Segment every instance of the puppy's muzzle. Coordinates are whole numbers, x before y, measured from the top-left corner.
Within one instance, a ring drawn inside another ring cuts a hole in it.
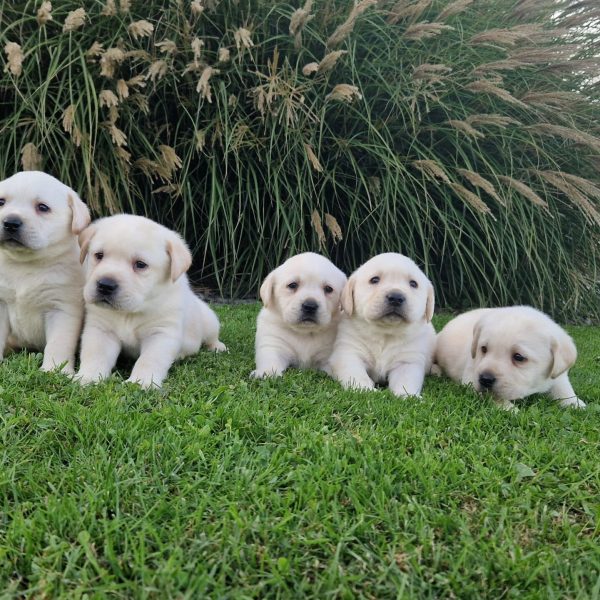
[[[405,295],[398,291],[391,291],[386,294],[383,312],[381,316],[383,318],[393,319],[400,318],[404,318],[404,306],[406,299]]]
[[[97,280],[96,284],[97,298],[102,301],[105,300],[107,301],[113,298],[115,294],[119,287],[118,283],[112,278],[105,277]]]
[[[4,219],[3,223],[3,227],[4,231],[10,234],[16,234],[23,225],[23,221],[19,217],[15,216],[9,216]]]
[[[317,313],[319,309],[319,303],[312,299],[306,299],[301,305],[301,311],[300,322],[317,322]]]
[[[479,384],[483,390],[491,390],[496,382],[496,378],[493,373],[488,371],[484,371],[479,374],[478,380]]]

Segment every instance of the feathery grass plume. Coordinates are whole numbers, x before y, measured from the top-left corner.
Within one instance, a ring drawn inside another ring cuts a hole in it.
[[[575,104],[582,103],[586,103],[587,99],[577,92],[562,91],[546,92],[539,92],[534,91],[525,93],[520,99],[525,103],[552,110],[558,109],[568,111]]]
[[[171,178],[175,171],[179,170],[182,166],[182,162],[181,158],[177,155],[174,148],[168,145],[159,145],[159,149],[161,153],[161,156],[158,162],[159,165],[169,172],[169,179]]]
[[[204,12],[205,8],[203,5],[201,0],[193,0],[191,4],[191,9],[192,15],[197,16],[199,16]]]
[[[154,83],[161,80],[168,72],[168,64],[163,60],[157,60],[152,62],[149,68],[145,77],[146,80],[150,79]]]
[[[472,70],[471,74],[477,77],[484,77],[496,71],[510,71],[529,66],[527,63],[521,62],[511,59],[503,59],[505,60],[494,61],[481,64]]]
[[[212,103],[212,98],[211,87],[209,81],[213,74],[218,74],[219,70],[209,66],[206,66],[203,70],[200,78],[197,85],[196,90],[201,96],[202,98],[207,100],[210,103]]]
[[[543,199],[528,186],[524,183],[509,176],[498,175],[498,179],[503,182],[536,205],[542,208],[549,213],[547,202]]]
[[[482,139],[486,136],[484,134],[476,129],[470,124],[465,121],[452,119],[445,122],[455,129],[464,133],[468,136],[477,139]]]
[[[9,72],[16,77],[22,74],[22,68],[24,57],[21,47],[18,43],[12,42],[7,42],[5,46],[4,51],[7,56],[7,64],[5,65],[4,72]]]
[[[105,89],[100,92],[99,97],[99,103],[100,107],[106,106],[107,107],[113,107],[119,105],[119,100],[117,96],[110,90]]]
[[[345,54],[347,54],[347,51],[343,50],[334,51],[328,52],[318,64],[318,72],[323,73],[327,72],[333,69],[339,58]]]
[[[127,145],[127,138],[124,132],[117,127],[114,122],[108,121],[105,125],[109,132],[111,138],[114,144],[119,147]]]
[[[414,23],[431,4],[431,0],[419,0],[413,3],[409,3],[405,0],[401,0],[395,3],[391,8],[388,14],[387,22],[390,24],[396,24],[402,20],[411,19]]]
[[[197,37],[195,37],[191,43],[191,47],[193,52],[194,58],[194,63],[198,66],[202,53],[203,49],[205,45],[204,41]]]
[[[129,13],[131,8],[132,2],[132,0],[119,0],[119,10],[121,14],[125,14]]]
[[[45,24],[53,19],[51,12],[52,10],[52,3],[49,1],[43,1],[40,7],[37,11],[36,19],[39,26],[44,26]]]
[[[108,78],[113,78],[118,67],[125,59],[126,55],[124,51],[117,47],[108,48],[100,57],[101,75]]]
[[[429,159],[423,159],[421,160],[414,160],[411,164],[428,177],[432,179],[439,179],[447,184],[451,183],[447,175],[439,163]]]
[[[526,128],[532,131],[544,135],[548,135],[557,137],[577,143],[588,147],[596,152],[600,152],[600,139],[592,135],[576,129],[549,123],[538,123],[540,124],[531,125]]]
[[[30,142],[23,146],[21,153],[22,157],[21,158],[22,167],[24,171],[33,171],[42,170],[43,160],[41,155],[38,150],[36,145]]]
[[[64,131],[68,133],[71,133],[73,129],[75,110],[76,109],[75,105],[71,104],[65,109],[63,113],[62,124]]]
[[[473,0],[457,0],[447,5],[439,14],[436,21],[441,21],[464,11],[469,5],[473,3]]]
[[[117,13],[117,9],[116,5],[115,0],[106,0],[106,2],[101,12],[101,15],[106,16],[115,16]]]
[[[148,37],[153,33],[154,29],[154,25],[146,20],[142,19],[142,20],[135,21],[129,24],[128,29],[129,34],[135,39],[146,37]]]
[[[127,99],[129,96],[129,87],[124,79],[119,79],[116,84],[116,88],[118,96],[121,101]]]
[[[309,143],[304,143],[304,147],[306,152],[307,157],[309,160],[313,168],[318,172],[322,172],[323,168],[312,148]]]
[[[491,113],[483,113],[471,115],[466,118],[466,122],[473,126],[484,126],[486,125],[497,126],[504,129],[509,125],[521,125],[521,122],[513,118],[502,115]]]
[[[377,4],[379,0],[359,0],[354,6],[346,20],[334,32],[328,39],[326,43],[326,47],[333,47],[339,45],[343,40],[347,38],[354,28],[357,18],[370,7]]]
[[[334,100],[338,100],[350,103],[355,99],[361,100],[363,95],[359,92],[359,88],[353,85],[347,84],[337,84],[333,89],[326,97],[326,99]]]
[[[104,52],[103,44],[102,44],[97,41],[95,41],[86,52],[86,59],[90,62],[94,62],[94,59],[101,56]]]
[[[539,24],[528,23],[523,25],[518,25],[511,28],[493,28],[472,36],[469,41],[472,44],[491,44],[505,46],[514,46],[518,43],[524,41],[531,41],[538,40],[542,37],[548,37],[549,32]]]
[[[575,56],[581,46],[573,44],[572,45],[554,46],[549,46],[540,48],[534,47],[521,48],[517,50],[510,52],[509,58],[523,64],[535,65],[539,64],[561,62],[559,61],[569,60]]]
[[[306,64],[302,69],[302,71],[303,75],[307,76],[307,77],[314,73],[318,72],[319,68],[319,63],[315,62],[313,62]]]
[[[204,150],[206,143],[207,133],[205,129],[195,131],[195,147],[197,151],[201,152]]]
[[[423,63],[414,68],[412,76],[413,80],[427,80],[432,83],[442,81],[448,74],[452,72],[452,68],[442,64]]]
[[[577,177],[569,181],[567,180],[568,174],[555,171],[537,171],[538,175],[563,193],[584,215],[590,224],[600,226],[600,212],[598,212],[583,190],[593,191],[595,196],[598,197],[599,189],[585,179]]]
[[[325,223],[327,227],[331,233],[335,244],[343,239],[343,233],[341,228],[336,218],[329,213],[325,213]]]
[[[482,189],[499,203],[503,206],[506,206],[505,202],[498,194],[493,184],[476,172],[467,169],[459,168],[456,170],[461,176],[468,180],[471,185]]]
[[[242,48],[248,49],[254,46],[251,36],[251,32],[247,29],[243,27],[239,27],[234,33],[234,38],[238,51]]]
[[[320,215],[316,209],[311,212],[311,222],[314,229],[317,234],[319,245],[323,249],[325,246],[326,238],[324,230],[322,225],[322,221]]]
[[[290,19],[289,31],[294,38],[295,47],[299,49],[302,45],[302,31],[306,24],[316,16],[309,14],[312,8],[313,0],[306,0],[304,6],[295,10]]]
[[[451,26],[435,22],[431,23],[425,21],[410,25],[403,33],[404,38],[410,40],[418,40],[427,39],[438,35],[445,31],[455,29]]]
[[[458,197],[471,206],[477,211],[484,214],[491,214],[491,210],[480,197],[469,190],[460,184],[456,183],[450,183],[450,186],[454,191]]]
[[[85,24],[86,18],[86,12],[84,8],[80,8],[73,11],[69,12],[64,22],[62,31],[67,32],[74,31],[80,28]]]
[[[226,63],[230,61],[230,50],[224,47],[220,47],[218,51],[218,62],[221,63]]]
[[[146,87],[146,81],[144,76],[142,75],[138,75],[129,79],[126,83],[129,88],[142,88]]]
[[[166,39],[154,45],[163,53],[171,55],[177,51],[177,46],[175,42],[168,39]]]
[[[495,85],[494,81],[487,79],[479,79],[465,86],[465,89],[474,93],[484,93],[494,95],[508,103],[524,108],[528,108],[528,105],[516,98],[506,90]]]

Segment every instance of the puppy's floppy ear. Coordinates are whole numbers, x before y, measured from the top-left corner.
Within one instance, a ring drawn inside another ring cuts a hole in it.
[[[473,335],[471,347],[471,356],[473,360],[476,355],[479,343],[479,339],[482,327],[481,318],[474,326],[473,331]]]
[[[276,270],[274,270],[265,278],[260,288],[259,294],[262,302],[265,308],[268,308],[272,301],[275,283],[275,276]]]
[[[427,322],[431,322],[434,311],[435,304],[434,295],[434,291],[433,286],[430,281],[428,284],[427,298],[425,312],[425,317]]]
[[[553,380],[566,371],[575,363],[577,356],[576,346],[570,336],[565,332],[561,330],[559,334],[551,339],[551,352],[552,358],[550,376]]]
[[[189,269],[192,263],[192,256],[190,251],[186,244],[180,236],[174,233],[167,241],[166,251],[169,256],[171,261],[170,274],[171,280],[174,282]]]
[[[71,228],[73,234],[79,234],[90,224],[91,220],[90,214],[88,208],[84,202],[80,199],[78,195],[73,192],[68,194],[68,203],[72,213],[72,224]]]
[[[83,263],[88,252],[90,242],[97,230],[96,226],[93,224],[87,227],[79,234],[80,256],[80,262]]]
[[[356,282],[355,276],[351,276],[346,283],[343,289],[341,296],[341,306],[345,314],[349,316],[353,315],[354,309],[354,290]]]

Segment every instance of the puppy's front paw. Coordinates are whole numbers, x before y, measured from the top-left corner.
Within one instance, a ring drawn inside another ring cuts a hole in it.
[[[519,411],[518,407],[510,401],[508,400],[499,400],[496,402],[496,406],[501,409],[505,411],[514,413],[518,413]]]
[[[50,372],[57,371],[63,374],[68,375],[74,375],[75,371],[72,365],[68,362],[61,365],[59,365],[52,363],[48,363],[44,362],[40,368],[43,372]]]
[[[136,384],[145,389],[150,389],[152,388],[157,389],[161,387],[160,385],[161,383],[154,380],[152,374],[143,374],[135,375],[132,373],[130,377],[125,382],[130,383]]]
[[[369,378],[360,379],[352,378],[353,379],[348,379],[341,382],[343,387],[346,389],[350,389],[358,391],[372,391],[376,389],[374,382]]]
[[[82,385],[88,385],[92,384],[97,383],[102,379],[101,373],[87,373],[80,371],[74,375],[73,380]]]
[[[217,353],[223,352],[227,352],[229,350],[228,349],[224,343],[219,340],[216,341],[216,342],[209,344],[206,346],[208,350]]]
[[[561,407],[566,408],[586,409],[586,404],[581,400],[575,396],[574,397],[562,399],[559,403]]]
[[[254,379],[260,379],[280,377],[282,376],[282,372],[274,368],[271,370],[257,370],[259,369],[254,370],[250,373],[250,377]]]

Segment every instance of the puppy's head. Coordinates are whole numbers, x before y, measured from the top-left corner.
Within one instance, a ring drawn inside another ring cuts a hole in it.
[[[517,306],[491,310],[483,315],[474,326],[471,352],[474,362],[474,385],[479,392],[490,392],[500,399],[511,401],[548,390],[549,382],[566,371],[574,364],[577,354],[575,345],[569,335],[546,315],[530,307]]]
[[[286,323],[296,328],[314,330],[325,327],[338,318],[340,310],[339,306],[341,293],[347,277],[325,257],[314,253],[304,253],[292,257],[268,275],[260,288],[260,296],[265,308],[277,312]]]
[[[11,251],[23,253],[33,251],[37,252],[60,243],[69,242],[90,223],[89,211],[76,192],[53,177],[43,172],[27,171],[18,173],[0,183],[0,248]]]
[[[87,303],[127,312],[139,312],[143,310],[146,302],[158,296],[188,270],[192,261],[191,253],[181,238],[174,232],[146,218],[130,215],[115,215],[95,222],[82,232],[79,239],[81,248],[81,260],[86,262],[86,283],[84,289],[84,298]]]
[[[342,307],[347,315],[387,327],[423,321],[430,322],[434,309],[434,294],[432,285],[425,275],[412,260],[400,254],[386,253],[375,256],[360,267],[349,279],[342,296]]]

